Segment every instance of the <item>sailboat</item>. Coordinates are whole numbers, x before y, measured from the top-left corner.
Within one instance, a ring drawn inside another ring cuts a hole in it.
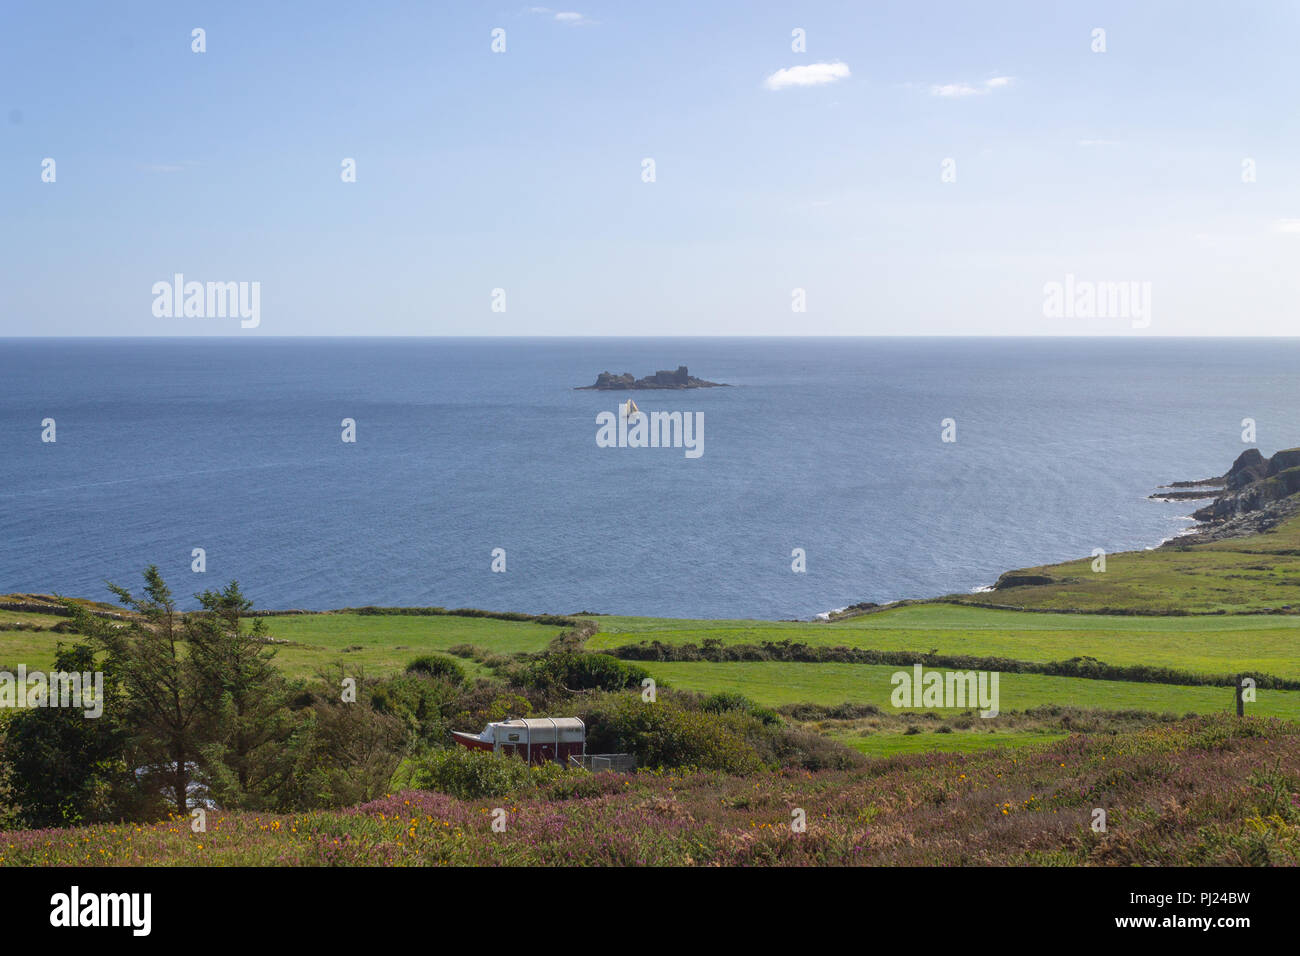
[[[638,408],[633,400],[629,398],[629,400],[620,406],[620,411],[623,421],[631,424],[632,416],[640,413]]]

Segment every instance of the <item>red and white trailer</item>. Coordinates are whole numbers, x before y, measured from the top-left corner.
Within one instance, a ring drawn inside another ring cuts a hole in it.
[[[555,762],[568,767],[571,757],[577,757],[579,765],[585,757],[585,725],[580,718],[573,717],[514,719],[490,723],[480,735],[452,731],[454,740],[466,748],[518,756],[533,764]]]

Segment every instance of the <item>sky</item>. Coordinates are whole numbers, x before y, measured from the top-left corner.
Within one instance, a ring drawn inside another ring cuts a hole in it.
[[[575,0],[576,8],[468,2],[49,2],[0,8],[0,336],[385,335],[1297,335],[1300,297],[1300,68],[1296,60],[1300,5],[1284,1],[1225,6],[1201,2],[626,2]],[[229,316],[168,314],[154,289],[179,273],[188,281],[259,283],[256,327]],[[1048,289],[1068,282],[1072,297],[1087,284],[1124,283],[1132,302],[1052,311]]]

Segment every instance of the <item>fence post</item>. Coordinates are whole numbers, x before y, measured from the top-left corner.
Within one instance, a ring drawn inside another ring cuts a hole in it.
[[[1244,716],[1243,687],[1243,675],[1237,674],[1235,684],[1235,696],[1236,714],[1239,718]]]

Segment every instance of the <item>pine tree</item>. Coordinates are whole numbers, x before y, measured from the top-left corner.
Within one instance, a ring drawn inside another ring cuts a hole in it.
[[[105,663],[120,679],[125,694],[124,717],[136,755],[138,773],[144,786],[156,785],[166,793],[177,814],[188,816],[190,791],[204,740],[204,724],[210,714],[202,673],[182,647],[187,638],[187,625],[157,567],[152,565],[144,571],[144,595],[138,598],[125,588],[109,583],[109,588],[134,616],[124,626],[92,617],[80,623],[105,654]]]
[[[205,688],[206,740],[203,746],[203,775],[212,796],[221,807],[262,809],[274,806],[290,772],[285,744],[294,727],[287,705],[287,684],[273,664],[274,650],[267,646],[264,619],[255,617],[245,626],[252,605],[235,581],[224,589],[195,595],[203,610],[191,616],[187,626],[192,660],[201,685]]]

